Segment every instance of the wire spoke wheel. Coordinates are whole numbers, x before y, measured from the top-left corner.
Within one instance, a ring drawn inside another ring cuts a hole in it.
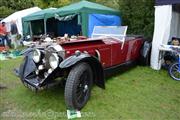
[[[171,77],[172,78],[175,80],[176,80],[180,81],[180,76],[179,65],[180,67],[179,63],[175,63],[171,65],[169,69],[169,74]]]
[[[90,65],[86,63],[80,63],[73,67],[69,74],[66,82],[65,91],[65,98],[66,106],[70,109],[77,109],[79,110],[83,108],[89,99],[90,98],[92,83],[93,78],[93,74]]]
[[[89,80],[90,82],[89,78],[90,78],[88,73],[87,72],[86,70],[85,72],[83,72],[80,78],[80,81],[77,87],[76,92],[77,101],[78,103],[82,103],[87,95],[89,90],[89,84],[90,86]]]

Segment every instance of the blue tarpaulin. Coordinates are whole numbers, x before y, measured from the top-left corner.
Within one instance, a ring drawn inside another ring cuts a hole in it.
[[[80,34],[81,28],[81,27],[78,23],[78,16],[77,16],[75,17],[71,20],[65,21],[59,21],[58,24],[58,29],[57,27],[58,31],[57,29],[58,33],[58,36],[65,36],[63,35],[67,33],[69,36],[76,35]]]
[[[94,27],[95,26],[120,26],[121,24],[121,18],[119,16],[113,15],[98,14],[90,14],[89,16],[88,31],[88,37],[91,37]]]

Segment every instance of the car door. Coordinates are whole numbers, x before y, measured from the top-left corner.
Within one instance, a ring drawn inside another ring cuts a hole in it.
[[[111,45],[106,45],[104,46],[99,47],[95,50],[98,50],[100,54],[100,61],[102,65],[104,68],[109,67],[111,66],[112,60],[111,62],[112,58],[111,53],[112,49],[111,51]]]
[[[126,41],[124,44],[124,46],[122,42],[118,42],[113,44],[112,44],[111,48],[112,46],[112,66],[121,64],[125,62],[128,48],[128,45]]]

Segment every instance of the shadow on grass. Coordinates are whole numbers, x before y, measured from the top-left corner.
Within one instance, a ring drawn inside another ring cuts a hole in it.
[[[114,77],[116,77],[126,73],[128,71],[134,71],[132,70],[136,69],[137,65],[133,64],[128,66],[123,66],[119,68],[111,70],[110,72],[106,72],[105,75],[105,81],[107,81]]]
[[[20,109],[20,110],[31,111],[45,111],[49,110],[58,111],[65,111],[66,109],[64,98],[64,87],[62,85],[58,85],[48,89],[42,91],[34,92],[22,85],[15,90],[11,93],[10,94],[8,98],[13,98],[13,101],[11,102],[15,102]]]

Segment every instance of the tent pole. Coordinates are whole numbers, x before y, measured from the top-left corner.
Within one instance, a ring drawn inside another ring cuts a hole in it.
[[[81,24],[83,36],[89,37],[88,36],[88,14],[86,13],[81,13],[82,17],[82,23]]]
[[[47,28],[46,23],[47,19],[44,19],[44,32],[45,36],[47,33],[47,29],[46,26]]]
[[[32,25],[30,21],[30,35],[32,39]]]

